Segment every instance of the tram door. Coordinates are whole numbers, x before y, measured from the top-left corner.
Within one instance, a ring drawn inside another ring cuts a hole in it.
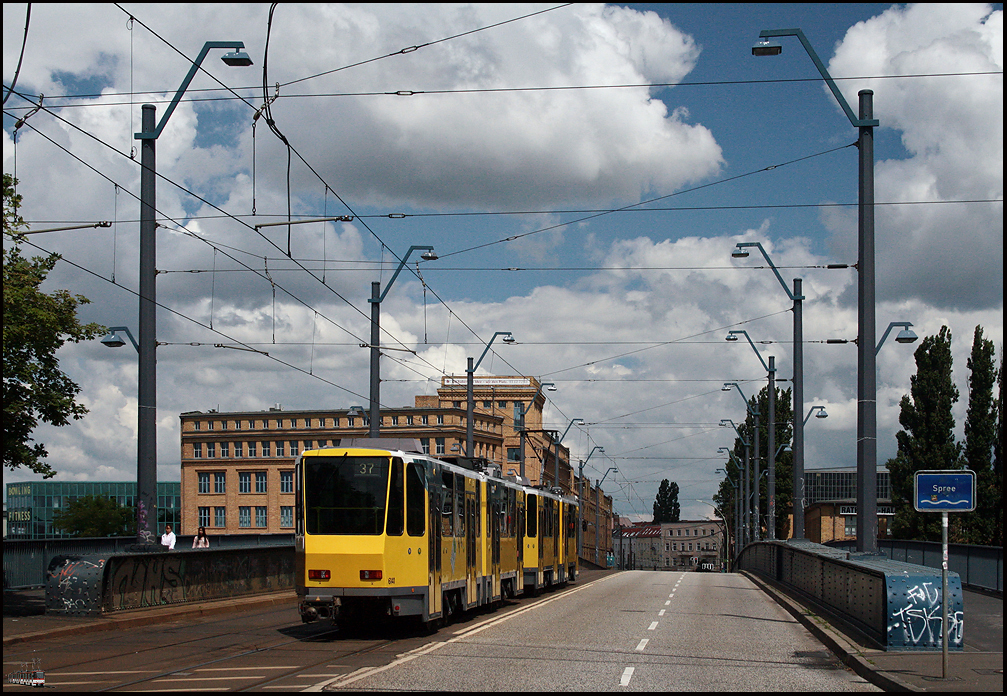
[[[488,494],[487,507],[489,513],[488,532],[490,543],[490,572],[491,580],[489,589],[490,593],[490,599],[501,597],[502,593],[500,573],[501,559],[501,539],[502,527],[508,520],[504,517],[505,511],[510,509],[506,507],[506,490],[495,484],[489,483],[487,487]]]
[[[441,511],[443,503],[440,467],[435,463],[427,462],[427,478],[426,482],[428,510],[428,579],[428,614],[434,616],[439,615],[443,612],[441,583],[442,573],[441,552],[442,540]]]
[[[465,528],[466,542],[466,601],[470,607],[476,604],[478,600],[477,584],[478,586],[476,566],[477,562],[477,507],[475,489],[476,480],[465,477],[465,485],[464,512],[466,520]]]

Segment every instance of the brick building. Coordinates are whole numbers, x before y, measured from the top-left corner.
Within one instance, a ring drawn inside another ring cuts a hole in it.
[[[622,568],[636,569],[695,570],[721,570],[724,538],[721,520],[684,520],[676,522],[655,524],[640,524],[616,528],[615,550]]]

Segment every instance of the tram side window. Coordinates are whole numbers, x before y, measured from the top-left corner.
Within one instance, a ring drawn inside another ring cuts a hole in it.
[[[455,476],[455,487],[454,494],[455,504],[454,508],[455,514],[455,524],[456,536],[460,537],[464,537],[466,528],[464,500],[465,501],[465,476]]]
[[[388,536],[402,536],[404,528],[404,514],[403,461],[396,457],[392,461],[389,484],[388,511],[387,515],[386,532]]]
[[[425,532],[425,522],[426,518],[425,507],[426,492],[423,481],[423,469],[421,464],[411,463],[406,467],[406,524],[408,536],[423,536]]]
[[[527,536],[532,537],[536,537],[538,533],[537,530],[537,519],[538,521],[537,504],[538,500],[537,496],[529,495],[527,501]]]
[[[441,520],[442,536],[454,536],[454,525],[453,521],[454,513],[454,474],[449,471],[443,471],[442,476],[442,501]]]

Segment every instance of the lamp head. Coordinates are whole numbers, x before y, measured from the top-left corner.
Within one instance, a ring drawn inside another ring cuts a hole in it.
[[[732,331],[726,336],[725,340],[732,342],[737,341],[738,341],[738,338],[736,334]]]
[[[918,338],[916,334],[906,326],[899,333],[896,337],[896,342],[906,344],[915,342]]]
[[[436,260],[440,257],[433,251],[429,250],[421,254],[421,259],[425,261],[431,261]]]
[[[782,53],[782,47],[780,43],[766,39],[759,39],[761,40],[752,46],[752,56],[774,56]]]
[[[732,253],[732,258],[745,258],[749,257],[750,253],[739,246]]]
[[[247,67],[254,64],[245,50],[237,50],[224,54],[221,58],[226,65],[234,67]]]
[[[503,342],[509,344],[513,344],[517,341],[516,340],[513,336],[514,335],[507,333],[502,339]]]
[[[823,419],[828,417],[828,415],[823,406],[816,415],[816,418],[820,418]]]
[[[727,392],[731,391],[733,385],[730,383],[725,383],[722,389],[723,392]]]
[[[126,342],[115,333],[110,333],[101,339],[101,343],[106,346],[112,348],[116,348],[124,346]]]

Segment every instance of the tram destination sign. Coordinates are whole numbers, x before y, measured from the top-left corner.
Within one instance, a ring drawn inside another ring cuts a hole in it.
[[[917,471],[914,479],[914,506],[917,511],[928,512],[970,512],[975,510],[976,490],[975,472],[968,470],[934,470],[934,471]]]

